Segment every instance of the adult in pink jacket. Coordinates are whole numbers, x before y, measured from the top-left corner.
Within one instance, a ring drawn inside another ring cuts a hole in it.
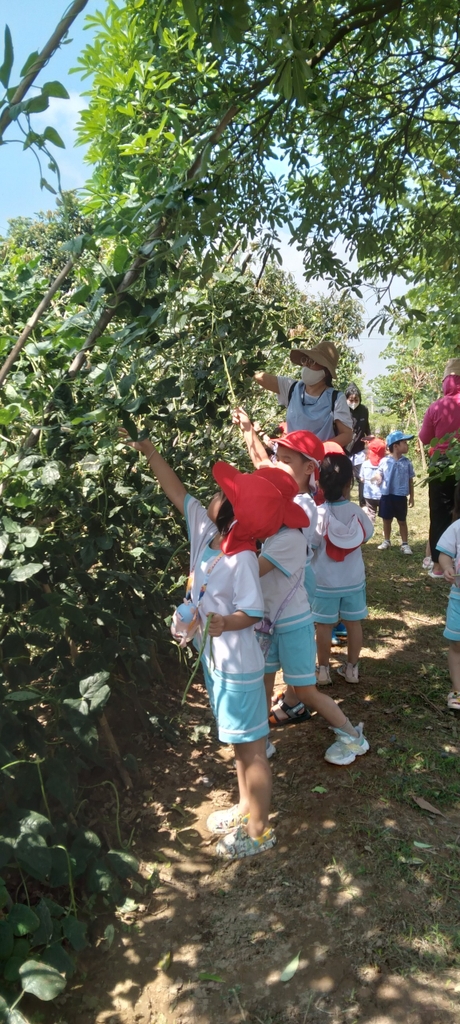
[[[434,474],[448,464],[444,454],[449,446],[449,440],[441,441],[448,435],[457,434],[460,438],[460,358],[453,358],[447,362],[443,377],[443,397],[432,403],[426,411],[419,436],[422,443],[429,446],[430,462],[429,495],[430,527],[429,537],[433,569],[429,575],[443,577],[439,562],[439,553],[437,546],[440,536],[451,525],[456,479],[452,472],[442,480]]]

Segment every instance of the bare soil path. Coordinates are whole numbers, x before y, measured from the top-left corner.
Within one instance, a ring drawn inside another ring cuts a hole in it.
[[[174,727],[180,726],[180,741],[170,746],[163,736],[142,748],[143,736],[127,735],[125,749],[141,759],[135,794],[125,798],[121,821],[125,835],[135,826],[134,851],[142,859],[144,877],[153,876],[150,885],[133,887],[132,904],[114,918],[108,910],[91,949],[82,955],[73,988],[50,1009],[47,1020],[56,1024],[282,1024],[458,1024],[460,1017],[460,750],[457,719],[445,707],[448,679],[442,634],[448,587],[427,578],[421,567],[426,527],[423,492],[418,491],[418,527],[412,517],[413,559],[403,557],[397,548],[379,553],[380,529],[366,551],[370,611],[358,685],[350,687],[333,674],[332,695],[341,700],[352,722],[363,721],[372,751],[345,769],[327,765],[322,756],[332,737],[321,718],[275,732],[273,819],[279,843],[271,853],[234,865],[217,863],[205,824],[210,810],[235,802],[235,775],[231,753],[215,741],[205,695],[198,685],[186,710],[179,708],[183,682],[170,675],[166,700]],[[280,973],[299,954],[298,966],[291,980],[282,982]],[[102,937],[106,923],[116,926],[112,945]],[[423,809],[414,800],[421,797],[441,813]],[[334,648],[334,665],[344,659],[341,650]],[[160,687],[154,698],[161,707]]]

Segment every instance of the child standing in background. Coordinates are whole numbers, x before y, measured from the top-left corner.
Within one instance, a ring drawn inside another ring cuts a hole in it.
[[[361,620],[367,617],[365,571],[361,547],[373,534],[373,526],[363,509],[349,500],[353,479],[353,468],[346,455],[329,455],[323,460],[320,473],[320,484],[325,494],[325,504],[318,509],[318,544],[314,559],[314,566],[317,579],[317,589],[313,604],[313,615],[316,626],[318,657],[317,679],[319,684],[331,684],[329,664],[333,624],[339,619],[343,620],[347,628],[348,658],[347,664],[338,669],[338,673],[348,682],[358,682],[358,661],[362,643],[362,631]]]
[[[393,518],[397,518],[401,539],[400,551],[405,555],[414,554],[408,543],[407,514],[407,496],[409,496],[409,506],[414,507],[414,485],[413,481],[415,474],[412,462],[407,458],[408,442],[415,435],[408,435],[399,430],[394,430],[387,436],[386,441],[390,455],[382,459],[379,466],[379,471],[381,491],[379,514],[383,521],[384,541],[378,546],[378,550],[388,550],[391,545],[391,531]]]
[[[271,796],[271,773],[266,754],[268,728],[264,682],[264,659],[254,632],[254,625],[264,616],[255,541],[278,531],[284,522],[301,527],[307,523],[306,514],[291,500],[298,490],[293,480],[290,491],[284,486],[287,481],[282,473],[283,494],[276,487],[276,469],[269,482],[255,474],[241,474],[233,467],[220,461],[213,466],[213,476],[220,488],[206,509],[192,496],[149,439],[130,441],[125,430],[119,430],[125,443],[143,453],[153,474],[169,499],[185,517],[190,541],[190,598],[199,624],[194,643],[198,648],[206,626],[208,633],[201,659],[207,691],[217,723],[219,739],[234,746],[240,802],[232,808],[213,812],[206,823],[210,832],[223,835],[216,848],[217,855],[229,861],[267,852],[277,841],[268,819]]]
[[[377,471],[381,461],[385,455],[386,445],[382,438],[374,438],[366,444],[366,456],[365,460],[360,467],[360,478],[363,488],[364,508],[373,525],[375,525],[375,519],[378,512],[381,495],[380,476]]]
[[[447,698],[447,705],[451,710],[460,711],[460,542],[460,484],[457,484],[454,496],[453,522],[441,536],[436,547],[439,552],[439,562],[445,579],[452,584],[448,604],[445,630],[443,634],[445,638],[449,640],[448,663],[452,689]]]

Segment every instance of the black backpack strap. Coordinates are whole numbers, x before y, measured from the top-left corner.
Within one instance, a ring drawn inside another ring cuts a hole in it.
[[[334,389],[332,393],[331,400],[331,411],[334,416],[334,412],[337,399],[339,392],[338,390]],[[333,424],[334,434],[338,433],[334,420]]]
[[[297,381],[293,381],[289,389],[288,396],[288,401],[287,405],[289,405],[291,398],[297,383],[300,383]]]

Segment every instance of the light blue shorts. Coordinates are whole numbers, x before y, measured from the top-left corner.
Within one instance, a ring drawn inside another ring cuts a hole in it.
[[[460,598],[451,596],[449,596],[446,619],[446,624],[443,635],[448,640],[460,642]]]
[[[223,682],[217,673],[210,674],[203,659],[202,666],[207,690],[213,713],[217,722],[218,736],[221,742],[234,744],[250,742],[263,738],[269,734],[267,703],[262,673],[258,682],[248,684]]]
[[[316,649],[314,627],[311,621],[291,631],[286,631],[275,632],[266,660],[266,673],[272,673],[282,668],[285,683],[295,687],[302,687],[316,684],[315,668],[316,664]]]
[[[318,591],[312,603],[312,610],[314,622],[334,625],[338,620],[358,621],[368,617],[368,609],[366,603],[366,587],[364,583],[361,588],[345,594],[332,591],[326,594]]]

